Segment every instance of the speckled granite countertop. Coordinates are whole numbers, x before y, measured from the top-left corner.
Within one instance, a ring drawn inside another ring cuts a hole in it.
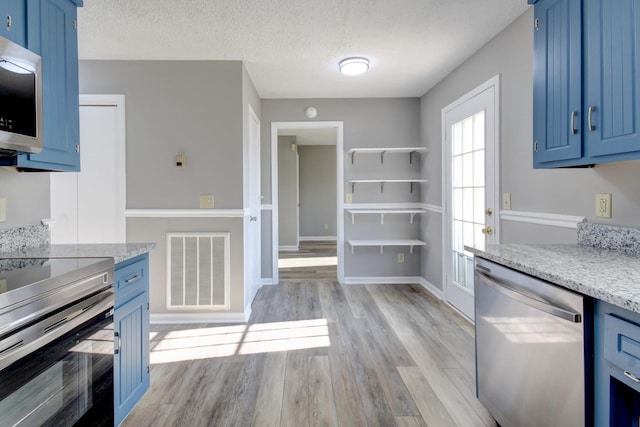
[[[477,256],[512,268],[516,270],[553,283],[569,289],[635,312],[640,314],[640,255],[619,251],[574,244],[536,245],[521,244],[505,244],[501,245],[490,245],[484,250],[466,248]]]
[[[155,243],[129,243],[125,244],[62,244],[46,245],[20,248],[12,251],[0,251],[0,259],[31,258],[113,258],[115,264],[127,260],[148,252],[157,246]]]

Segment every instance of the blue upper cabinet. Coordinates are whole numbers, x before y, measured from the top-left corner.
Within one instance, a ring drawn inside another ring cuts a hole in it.
[[[544,0],[537,3],[535,7],[534,34],[534,165],[543,167],[545,163],[571,159],[578,159],[583,157],[581,123],[582,88],[581,83],[581,0]]]
[[[639,157],[640,147],[640,1],[634,0],[590,0],[585,3],[585,27],[588,31],[584,52],[585,66],[585,101],[584,108],[587,113],[585,130],[588,152],[595,161],[602,155],[606,160],[621,160]]]
[[[545,168],[592,165],[597,163],[640,158],[640,73],[640,0],[539,0],[535,3],[534,34],[534,168]]]
[[[42,87],[44,136],[43,140],[44,148],[39,154],[19,154],[15,157],[3,159],[4,165],[15,166],[23,170],[80,171],[78,61],[77,34],[77,7],[82,5],[81,0],[29,0],[27,4],[26,14],[27,30],[27,48],[42,56]]]
[[[3,0],[0,9],[0,34],[4,37],[26,48],[26,0]]]

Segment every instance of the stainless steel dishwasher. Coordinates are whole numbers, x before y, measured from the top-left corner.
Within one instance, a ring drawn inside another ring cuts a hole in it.
[[[583,296],[483,259],[475,258],[476,373],[478,398],[502,427],[586,426],[586,407],[584,326],[585,304]]]

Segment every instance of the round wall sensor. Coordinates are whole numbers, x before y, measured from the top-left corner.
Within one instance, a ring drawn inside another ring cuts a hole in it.
[[[315,118],[317,115],[317,109],[314,107],[307,107],[305,111],[307,117],[310,118]]]

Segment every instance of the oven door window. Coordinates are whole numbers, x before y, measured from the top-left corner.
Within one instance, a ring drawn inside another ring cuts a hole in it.
[[[44,347],[14,363],[0,372],[0,426],[30,426],[113,425],[113,318],[111,312],[104,312]]]

